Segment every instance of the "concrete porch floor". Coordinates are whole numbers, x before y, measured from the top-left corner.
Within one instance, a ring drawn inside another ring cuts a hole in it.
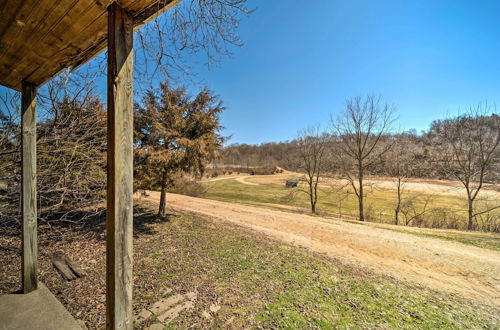
[[[0,330],[30,330],[34,329],[45,330],[57,330],[61,329],[74,330],[81,330],[82,328],[78,323],[64,307],[55,297],[43,284],[39,282],[37,290],[27,294],[12,294],[0,295]]]

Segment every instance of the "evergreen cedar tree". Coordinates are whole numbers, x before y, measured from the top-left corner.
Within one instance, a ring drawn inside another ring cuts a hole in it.
[[[214,159],[222,148],[224,139],[219,133],[221,128],[219,116],[225,108],[219,98],[206,88],[192,98],[183,87],[175,88],[167,83],[161,83],[159,91],[151,89],[146,92],[140,104],[136,104],[134,109],[135,143],[135,189],[161,189],[161,195],[158,216],[162,218],[166,216],[166,191],[174,182],[176,176],[183,172],[188,172],[197,177],[203,176],[205,163]]]

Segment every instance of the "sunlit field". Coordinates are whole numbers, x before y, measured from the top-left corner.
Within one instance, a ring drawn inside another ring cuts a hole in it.
[[[303,181],[298,188],[285,188],[285,180],[290,179],[300,179],[300,176],[254,176],[246,177],[245,181],[254,185],[231,179],[224,179],[207,182],[208,188],[205,197],[207,198],[225,201],[233,201],[257,204],[263,204],[269,207],[284,208],[294,207],[298,211],[308,212],[310,208],[308,195],[301,190],[307,188],[307,184]],[[399,225],[434,228],[453,229],[466,229],[466,198],[460,196],[460,192],[444,193],[413,191],[408,190],[403,193],[404,207],[399,216]],[[352,190],[348,186],[330,185],[325,184],[320,186],[317,209],[319,214],[335,216],[354,220],[357,216],[358,208],[358,201]],[[383,188],[368,185],[366,189],[365,211],[367,219],[371,222],[395,224],[394,210],[397,198],[395,189]],[[492,221],[500,217],[500,208],[489,213],[488,216],[478,217],[477,228],[488,231]],[[478,208],[484,207],[486,202],[477,202]],[[490,195],[496,193],[489,191]],[[487,196],[491,200],[492,196]]]

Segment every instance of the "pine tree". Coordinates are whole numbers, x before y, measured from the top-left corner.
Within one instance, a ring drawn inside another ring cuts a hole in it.
[[[166,191],[174,182],[176,176],[180,173],[189,172],[199,177],[203,174],[206,162],[215,158],[223,143],[224,139],[220,134],[221,127],[219,115],[225,109],[218,97],[205,87],[195,98],[190,97],[185,88],[173,88],[167,83],[161,83],[159,92],[149,89],[145,94],[141,103],[135,105],[135,167],[136,189],[161,189],[161,195],[158,216],[162,218],[166,215]]]

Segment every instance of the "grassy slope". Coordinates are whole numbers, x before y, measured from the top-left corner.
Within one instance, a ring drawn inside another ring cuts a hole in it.
[[[473,232],[469,232],[450,230],[429,229],[421,228],[402,227],[390,226],[384,226],[384,228],[400,232],[408,233],[419,236],[434,238],[458,242],[464,244],[500,251],[500,235],[493,233]]]
[[[286,328],[291,329],[312,328],[385,328],[390,327],[419,328],[494,328],[499,325],[494,317],[495,313],[463,301],[418,287],[369,274],[364,270],[345,266],[334,260],[271,240],[263,235],[229,224],[223,224],[192,216],[179,215],[171,217],[171,221],[155,224],[156,234],[151,236],[136,249],[135,275],[139,280],[138,287],[142,287],[141,282],[147,283],[148,290],[136,292],[137,303],[147,305],[166,295],[167,288],[171,288],[176,292],[184,292],[196,289],[199,293],[195,309],[176,318],[169,328],[185,328],[192,326],[199,328]],[[210,320],[201,316],[216,301],[222,307]]]
[[[234,180],[220,180],[209,183],[209,188],[205,197],[211,199],[234,202],[277,204],[300,207],[307,210],[309,206],[307,196],[301,193],[290,196],[291,190],[277,184],[263,184],[256,186],[243,184]],[[439,238],[490,249],[500,250],[500,235],[490,233],[470,232],[403,227],[404,226],[385,226],[385,228],[409,233],[421,236]],[[381,222],[392,222],[392,208],[394,201],[394,192],[387,190],[372,191],[368,196],[368,203],[377,206],[377,210],[386,213],[378,216]],[[462,213],[464,201],[460,197],[443,195],[433,195],[433,201],[431,207],[444,207]],[[323,190],[318,200],[318,209],[339,214],[339,203],[333,193]],[[355,216],[357,209],[357,201],[352,194],[342,202],[342,214]],[[378,225],[373,223],[367,223],[367,225]]]

